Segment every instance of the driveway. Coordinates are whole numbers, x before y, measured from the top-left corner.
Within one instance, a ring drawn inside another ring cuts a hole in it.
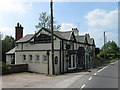
[[[7,75],[0,77],[0,80],[2,77],[2,88],[66,88],[73,83],[79,78],[82,77],[83,74],[87,74],[89,72],[79,72],[75,73],[68,73],[64,75],[54,76],[49,76],[41,74],[31,73],[22,73]]]

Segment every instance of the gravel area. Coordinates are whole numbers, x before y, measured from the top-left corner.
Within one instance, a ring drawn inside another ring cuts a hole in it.
[[[71,84],[75,82],[75,80],[76,80],[82,76],[84,74],[88,72],[78,72],[76,73],[69,73],[68,75],[68,73],[64,75],[52,76],[48,76],[43,74],[29,73],[21,73],[6,75],[0,77],[1,80],[2,78],[1,82],[2,80],[2,88],[66,88]]]

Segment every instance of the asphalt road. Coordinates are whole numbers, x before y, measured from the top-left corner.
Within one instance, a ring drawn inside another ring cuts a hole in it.
[[[82,76],[81,78],[77,79],[75,83],[71,84],[68,88],[82,88],[80,89],[89,88],[103,88],[101,89],[106,88],[106,89],[109,88],[118,88],[118,80],[119,78],[120,80],[120,76],[118,79],[118,62],[120,63],[120,61],[118,61],[113,63],[112,63],[108,65],[102,67],[98,70],[94,70],[91,72],[87,74]]]

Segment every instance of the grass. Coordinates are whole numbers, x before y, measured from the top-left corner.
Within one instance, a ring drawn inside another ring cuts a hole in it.
[[[53,77],[60,76],[62,75],[48,75],[46,76]]]
[[[0,66],[6,66],[9,65],[4,62],[0,61]]]
[[[116,58],[115,59],[109,60],[109,64],[110,63],[114,62],[120,59]]]

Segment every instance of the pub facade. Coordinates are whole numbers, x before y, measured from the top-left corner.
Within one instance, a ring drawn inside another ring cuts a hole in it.
[[[6,62],[9,64],[28,64],[28,71],[30,71],[40,73],[48,74],[52,75],[53,73],[53,64],[54,66],[54,70],[55,74],[62,74],[69,71],[77,69],[88,69],[92,67],[92,65],[95,55],[95,43],[93,38],[90,38],[90,36],[91,35],[87,34],[80,36],[77,28],[73,28],[71,29],[73,30],[64,32],[58,31],[54,31],[53,35],[54,39],[54,64],[52,63],[51,44],[51,31],[47,29],[43,28],[42,28],[37,32],[36,32],[33,34],[27,34],[26,36],[22,37],[23,35],[23,27],[18,23],[16,27],[15,26],[16,35],[16,39],[15,48],[6,53]]]

